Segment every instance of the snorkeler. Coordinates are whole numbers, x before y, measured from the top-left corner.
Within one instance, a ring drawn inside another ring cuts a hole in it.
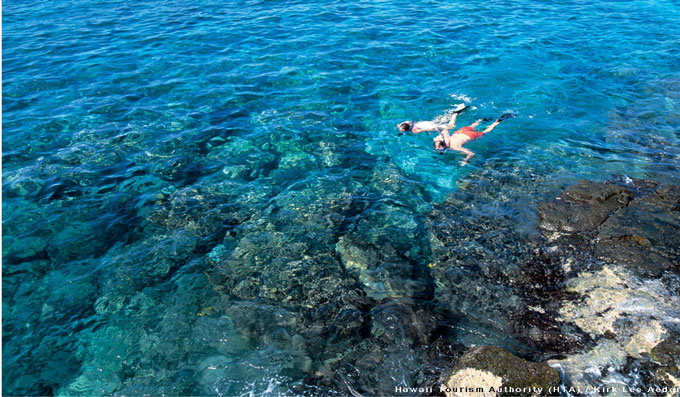
[[[410,131],[416,134],[428,131],[441,131],[451,129],[455,127],[457,117],[462,111],[466,110],[469,106],[464,106],[451,113],[448,123],[443,124],[439,122],[441,120],[431,121],[420,121],[416,122],[412,121],[406,121],[399,124],[398,127],[402,132],[400,135],[407,131]]]
[[[461,146],[472,139],[476,139],[494,130],[497,125],[502,121],[516,116],[511,113],[505,113],[482,131],[476,131],[475,128],[483,121],[488,121],[485,119],[480,119],[469,125],[456,130],[453,134],[449,134],[449,129],[454,129],[457,115],[468,107],[467,106],[453,113],[447,124],[441,124],[431,121],[420,121],[415,123],[412,121],[401,122],[398,126],[402,132],[409,131],[417,134],[426,131],[438,131],[439,135],[433,139],[434,143],[434,149],[442,153],[448,149],[464,153],[467,157],[460,163],[463,167],[476,154],[473,152]]]

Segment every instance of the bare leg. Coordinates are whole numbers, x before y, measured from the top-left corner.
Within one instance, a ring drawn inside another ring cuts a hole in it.
[[[501,120],[498,120],[497,118],[497,120],[486,128],[483,132],[483,133],[487,133],[492,131],[499,123],[500,125]]]
[[[460,113],[452,113],[451,115],[448,123],[447,126],[448,129],[452,129],[455,128],[456,121],[459,114]]]
[[[484,120],[482,119],[478,119],[478,120],[468,126],[474,129],[475,128]]]
[[[456,121],[457,118],[460,113],[470,107],[468,106],[470,105],[463,105],[462,107],[452,112],[451,112],[448,124],[447,123],[447,128],[452,129],[455,127]]]

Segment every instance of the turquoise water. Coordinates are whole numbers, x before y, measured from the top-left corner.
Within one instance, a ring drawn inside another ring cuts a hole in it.
[[[418,384],[427,366],[416,334],[394,334],[389,313],[447,306],[426,265],[433,260],[427,214],[454,191],[472,191],[478,203],[462,217],[504,218],[529,235],[535,220],[535,204],[581,178],[602,180],[615,174],[678,183],[680,160],[680,8],[676,3],[651,1],[546,3],[525,1],[409,2],[330,2],[268,1],[222,2],[32,1],[16,0],[3,3],[3,394],[308,394],[385,393],[396,384]],[[518,114],[487,136],[466,145],[478,155],[464,168],[458,154],[437,155],[427,134],[397,136],[395,124],[406,119],[426,120],[440,116],[463,102],[472,106],[459,117],[459,125],[508,112]],[[505,334],[500,312],[473,309],[488,302],[463,296],[455,320],[434,309],[439,338],[451,343],[497,343],[531,358],[532,352]],[[382,263],[376,268],[362,269],[362,246],[370,263]],[[500,258],[489,267],[509,267],[512,259]],[[387,304],[393,301],[408,302],[409,310]]]

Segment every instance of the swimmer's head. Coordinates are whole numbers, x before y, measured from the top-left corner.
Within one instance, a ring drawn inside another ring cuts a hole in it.
[[[444,141],[442,140],[435,140],[434,143],[434,148],[435,150],[439,150],[441,151],[446,149],[446,145]]]
[[[409,131],[413,128],[414,122],[412,121],[406,121],[399,124],[398,127],[401,131]]]

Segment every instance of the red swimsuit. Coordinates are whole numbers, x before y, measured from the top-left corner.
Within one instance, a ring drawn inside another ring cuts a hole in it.
[[[467,126],[465,126],[454,132],[457,133],[461,133],[467,135],[469,138],[474,139],[478,138],[484,135],[484,132],[479,131],[475,131],[473,127]]]

